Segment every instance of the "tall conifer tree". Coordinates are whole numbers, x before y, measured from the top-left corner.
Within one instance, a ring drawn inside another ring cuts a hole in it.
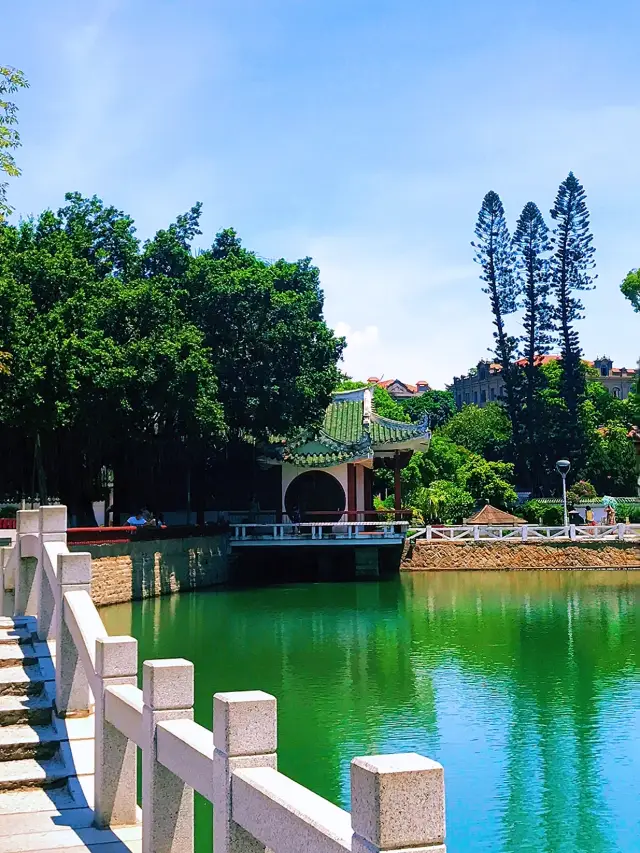
[[[505,316],[517,310],[518,283],[514,273],[514,253],[501,198],[493,191],[489,191],[484,197],[475,228],[476,241],[471,244],[475,250],[475,260],[482,268],[481,280],[485,283],[482,291],[489,295],[495,330],[493,334],[495,343],[494,349],[496,360],[501,364],[504,381],[507,410],[512,423],[514,436],[517,435],[518,415],[515,388],[516,372],[513,364],[517,350],[517,339],[507,333],[505,325]]]
[[[537,357],[547,353],[554,340],[552,310],[549,301],[550,284],[549,279],[549,263],[545,256],[550,248],[548,229],[537,205],[533,202],[528,202],[521,213],[513,239],[516,256],[516,268],[523,298],[524,315],[523,320],[524,333],[521,338],[524,348],[526,363],[524,370],[525,376],[525,396],[524,419],[526,457],[525,462],[533,489],[537,484],[537,449],[539,442],[538,419],[536,415],[536,393],[540,384],[540,373]]]
[[[585,377],[581,359],[582,353],[575,323],[583,317],[584,306],[576,293],[592,289],[592,283],[595,278],[591,273],[595,265],[593,258],[595,250],[592,244],[593,237],[590,230],[589,217],[584,188],[571,171],[559,187],[551,215],[555,223],[551,240],[553,252],[550,262],[551,281],[555,294],[554,317],[558,327],[563,365],[563,391],[569,416],[569,431],[577,427],[578,408],[585,391]]]

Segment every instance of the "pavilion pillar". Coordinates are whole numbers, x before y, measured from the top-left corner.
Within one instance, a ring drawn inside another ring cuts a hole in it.
[[[356,511],[357,509],[357,473],[355,463],[348,463],[347,468],[347,508],[348,512],[347,519],[349,521],[357,521]]]
[[[396,513],[396,520],[400,520],[400,512],[402,508],[401,485],[401,475],[400,454],[396,449],[394,456],[394,506]]]
[[[372,510],[374,509],[373,500],[373,470],[370,468],[364,468],[364,508],[365,512],[364,517],[364,521],[372,520],[376,520],[376,516],[371,514]]]

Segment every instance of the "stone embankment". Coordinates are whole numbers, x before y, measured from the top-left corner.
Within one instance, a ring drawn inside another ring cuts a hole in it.
[[[187,591],[226,583],[229,577],[229,551],[228,536],[214,536],[90,545],[72,545],[69,550],[92,553],[91,597],[97,606],[127,602],[182,591]]]
[[[578,544],[570,542],[536,543],[494,542],[430,542],[418,540],[406,546],[401,566],[402,571],[491,570],[519,570],[542,569],[560,570],[617,569],[640,569],[640,544],[629,542],[582,542]]]

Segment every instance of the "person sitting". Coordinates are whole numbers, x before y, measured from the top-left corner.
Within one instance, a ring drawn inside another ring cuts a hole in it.
[[[143,513],[140,509],[136,514],[127,519],[127,525],[131,526],[140,527],[144,526],[146,524],[146,520],[143,515]]]

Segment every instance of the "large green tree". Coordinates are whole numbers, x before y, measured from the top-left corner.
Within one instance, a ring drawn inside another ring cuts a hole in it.
[[[517,351],[517,338],[509,334],[506,325],[506,317],[516,311],[518,306],[518,281],[514,273],[515,256],[502,202],[498,194],[491,190],[484,197],[475,226],[476,240],[471,243],[475,251],[474,259],[481,267],[481,280],[484,284],[483,290],[489,297],[494,327],[494,353],[497,362],[501,365],[507,411],[513,427],[514,436],[518,433],[519,412],[516,395],[517,372],[513,366]]]
[[[568,436],[575,432],[579,416],[579,407],[585,392],[585,377],[579,338],[575,323],[583,317],[584,306],[577,294],[592,288],[595,249],[592,244],[593,238],[591,233],[585,189],[571,171],[567,178],[560,184],[551,216],[555,223],[551,240],[553,251],[550,261],[551,279],[556,298],[554,314],[560,337],[563,366],[562,386],[568,414],[567,431]]]
[[[8,100],[6,96],[11,96],[18,92],[20,88],[28,87],[28,83],[24,74],[15,68],[0,65],[0,178],[2,173],[10,177],[15,177],[20,174],[20,170],[15,160],[13,153],[20,145],[20,136],[16,128],[18,107],[12,100]],[[0,224],[13,209],[7,201],[7,182],[0,180]]]
[[[5,447],[15,448],[14,479],[25,492],[36,479],[42,491],[59,494],[81,523],[91,522],[91,502],[102,469],[131,470],[140,458],[155,454],[181,458],[196,471],[231,439],[254,441],[276,434],[284,435],[320,420],[338,376],[337,363],[344,344],[324,324],[318,272],[308,260],[268,264],[242,248],[233,232],[221,232],[210,250],[194,258],[190,243],[199,230],[199,204],[141,246],[130,217],[96,199],[69,193],[65,207],[17,225],[0,227],[0,348],[11,353],[11,374],[0,377],[0,423]]]
[[[549,299],[549,280],[546,254],[549,250],[548,229],[536,204],[528,201],[521,214],[513,237],[517,260],[517,273],[520,279],[524,312],[523,321],[524,333],[521,338],[524,349],[525,363],[524,367],[525,383],[522,411],[523,430],[518,439],[518,455],[532,488],[536,491],[538,483],[538,447],[543,439],[544,426],[539,421],[536,403],[536,393],[540,386],[540,374],[538,358],[548,352],[554,340],[552,314]]]

